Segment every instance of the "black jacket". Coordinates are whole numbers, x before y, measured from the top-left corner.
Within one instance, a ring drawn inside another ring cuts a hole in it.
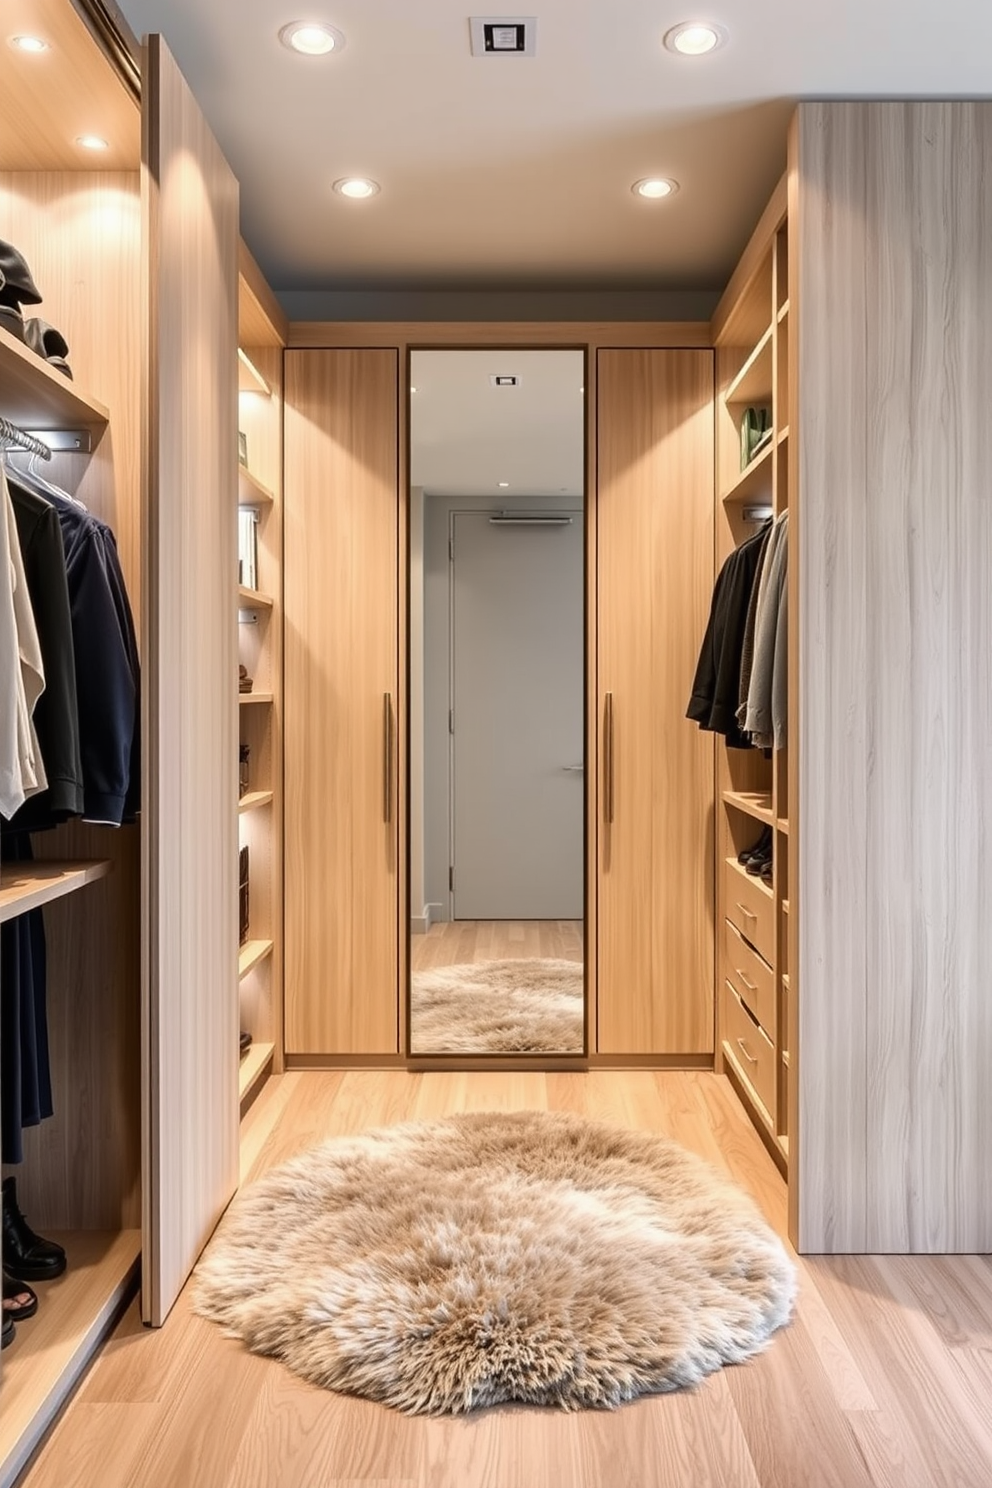
[[[766,524],[759,532],[734,551],[725,562],[716,581],[708,624],[699,658],[687,715],[703,729],[723,735],[729,748],[750,748],[750,740],[741,732],[737,719],[740,696],[741,663],[749,603],[758,575],[770,524]]]

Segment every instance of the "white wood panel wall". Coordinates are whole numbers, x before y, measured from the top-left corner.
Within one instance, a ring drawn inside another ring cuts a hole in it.
[[[148,289],[150,325],[144,656],[148,705],[145,723],[146,976],[143,1039],[147,1064],[144,1186],[143,1317],[158,1324],[167,1313],[238,1182],[237,817],[237,574],[236,551],[238,186],[161,37],[150,36],[144,85],[143,186],[150,267]]]
[[[800,955],[799,1242],[804,1251],[989,1251],[992,1247],[992,1191],[986,1165],[992,1145],[992,1010],[986,972],[992,961],[992,806],[992,518],[991,319],[987,305],[992,273],[992,103],[916,103],[801,105],[797,140],[799,315],[801,562]]]

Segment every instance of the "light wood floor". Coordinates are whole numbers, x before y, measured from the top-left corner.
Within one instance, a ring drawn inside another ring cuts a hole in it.
[[[26,1488],[946,1488],[982,1488],[992,1480],[992,1263],[986,1258],[923,1259],[880,1257],[804,1261],[797,1318],[757,1360],[712,1376],[699,1390],[640,1401],[613,1413],[560,1414],[523,1408],[493,1410],[468,1420],[409,1419],[367,1402],[339,1397],[302,1384],[278,1363],[255,1357],[190,1312],[187,1292],[160,1332],[143,1331],[132,1307],[26,1478]],[[354,1132],[371,1125],[475,1109],[554,1108],[667,1132],[724,1168],[754,1193],[772,1223],[785,1232],[785,1187],[723,1077],[703,1073],[595,1072],[587,1074],[362,1072],[289,1074],[270,1081],[244,1123],[243,1169],[248,1178],[327,1135]]]
[[[410,939],[412,970],[417,971],[494,959],[527,958],[545,958],[583,961],[583,921],[533,921],[454,921],[432,925],[426,934],[412,935]]]

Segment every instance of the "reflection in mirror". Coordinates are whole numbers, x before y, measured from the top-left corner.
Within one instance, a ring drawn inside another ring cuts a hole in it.
[[[410,852],[411,922],[410,1051],[414,1054],[581,1054],[585,1047],[583,945],[585,804],[584,777],[584,357],[582,351],[437,351],[411,354],[410,685]]]

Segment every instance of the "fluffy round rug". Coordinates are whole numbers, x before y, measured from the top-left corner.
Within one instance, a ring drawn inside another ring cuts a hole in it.
[[[411,1047],[413,1052],[474,1053],[581,1053],[583,1049],[584,975],[582,962],[554,959],[524,958],[478,962],[415,972],[411,981]]]
[[[588,1121],[574,1115],[526,1112],[463,1115],[432,1123],[404,1124],[328,1143],[277,1168],[238,1197],[197,1271],[195,1309],[317,1385],[374,1399],[409,1413],[459,1413],[512,1400],[567,1409],[614,1407],[637,1396],[691,1385],[722,1365],[747,1359],[789,1318],[796,1288],[794,1265],[749,1196],[667,1138]]]

